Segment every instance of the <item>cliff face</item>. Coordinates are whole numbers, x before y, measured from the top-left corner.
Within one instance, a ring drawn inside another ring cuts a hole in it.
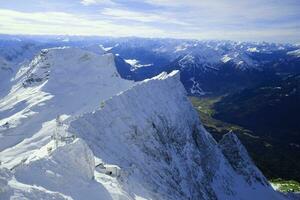
[[[140,83],[128,90],[106,101],[101,109],[83,115],[71,122],[70,129],[87,142],[97,157],[101,158],[103,162],[117,165],[123,170],[118,182],[127,193],[138,195],[146,199],[250,199],[281,199],[282,197],[271,188],[263,176],[250,160],[248,155],[236,137],[232,135],[235,146],[225,145],[232,142],[230,135],[219,146],[205,130],[198,119],[197,115],[187,98],[186,93],[179,80],[179,73],[175,71],[169,74],[163,73],[158,76]]]
[[[270,185],[266,179],[255,165],[249,156],[246,150],[237,137],[234,133],[230,132],[230,133],[226,134],[219,143],[219,147],[220,147],[224,155],[227,159],[235,171],[238,174],[243,176],[250,185],[254,184],[259,183],[264,186],[269,187],[270,187]]]

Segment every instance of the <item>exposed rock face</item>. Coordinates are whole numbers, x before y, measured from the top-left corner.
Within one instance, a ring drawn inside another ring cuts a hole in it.
[[[255,165],[249,156],[246,149],[245,148],[234,133],[231,132],[225,135],[224,135],[222,139],[219,143],[219,147],[220,147],[224,155],[227,159],[235,171],[239,174],[245,177],[246,181],[251,185],[257,183],[267,187],[271,187],[267,180]]]

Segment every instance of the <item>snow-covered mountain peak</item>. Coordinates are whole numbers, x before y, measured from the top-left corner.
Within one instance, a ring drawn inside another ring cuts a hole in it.
[[[64,47],[62,48],[57,48],[45,49],[30,63],[23,82],[23,87],[31,87],[39,85],[47,81],[42,90],[55,96],[61,96],[62,94],[64,100],[71,98],[80,98],[82,99],[89,94],[91,98],[95,93],[100,95],[100,91],[103,90],[108,91],[101,94],[104,98],[109,98],[111,93],[107,89],[113,90],[127,89],[129,81],[121,79],[116,68],[114,55],[110,53],[100,55],[83,49],[71,47]],[[97,101],[101,100],[96,97]]]
[[[13,151],[13,149],[5,149],[20,142],[25,138],[33,136],[40,131],[44,134],[48,134],[41,129],[42,126],[48,123],[59,115],[74,116],[81,113],[88,112],[100,107],[101,102],[131,87],[135,82],[122,79],[118,74],[113,54],[105,54],[101,55],[77,48],[69,47],[63,48],[55,48],[43,50],[29,65],[24,65],[18,73],[18,77],[9,94],[0,100],[0,114],[5,117],[0,119],[0,128],[3,135],[11,135],[8,137],[4,137],[0,142],[0,150]],[[20,146],[25,145],[32,145],[24,141],[24,144],[19,144]],[[11,158],[7,157],[3,160],[8,160]],[[42,145],[46,141],[41,141]]]
[[[147,199],[221,199],[242,199],[249,200],[253,197],[260,199],[281,199],[280,195],[267,186],[255,183],[248,183],[245,177],[237,171],[223,154],[218,145],[208,132],[202,126],[196,113],[188,99],[184,88],[177,77],[177,71],[170,74],[164,73],[156,77],[141,82],[129,89],[104,102],[101,109],[82,115],[70,123],[70,129],[79,137],[83,138],[88,144],[97,158],[101,159],[103,163],[116,165],[121,169],[120,177],[115,180],[119,186],[114,190],[122,190],[115,198],[121,200],[125,195],[129,199],[136,199],[140,198]],[[101,183],[106,183],[100,176],[95,178]],[[237,157],[237,162],[244,159],[249,159]],[[248,163],[250,168],[254,163]]]
[[[237,51],[228,52],[227,54],[223,54],[223,50],[211,50],[209,51],[199,52],[185,55],[181,57],[176,61],[181,70],[194,71],[199,70],[200,72],[204,72],[217,71],[221,69],[222,65],[223,64],[228,63],[232,63],[234,67],[243,70],[255,68],[257,64],[250,56],[245,53]]]
[[[185,69],[191,71],[197,69],[203,72],[206,72],[212,70],[218,70],[217,68],[213,67],[213,66],[219,62],[218,57],[217,59],[215,55],[211,57],[210,56],[206,57],[204,56],[206,55],[197,55],[189,54],[184,56],[177,61],[179,66],[181,70]]]
[[[108,48],[104,48],[103,45],[95,44],[91,45],[90,45],[83,47],[83,49],[97,54],[99,55],[103,55],[103,54],[107,53],[108,49],[109,50]]]
[[[116,68],[114,64],[114,54],[105,54],[101,55],[85,50],[79,48],[69,47],[61,47],[59,48],[43,49],[39,55],[29,64],[29,69],[26,73],[27,78],[24,83],[24,86],[29,86],[35,83],[42,82],[49,79],[57,79],[54,81],[59,81],[63,78],[68,80],[73,76],[73,78],[79,78],[82,76],[74,76],[75,74],[90,75],[94,75],[92,79],[102,74],[109,75],[107,74],[118,76]],[[90,81],[90,79],[85,79],[85,78],[80,81]]]
[[[164,73],[154,78],[143,81],[136,85],[132,88],[106,101],[101,109],[91,113],[87,113],[75,120],[71,122],[72,131],[87,141],[96,156],[100,158],[105,163],[118,165],[122,171],[120,180],[125,180],[119,183],[126,193],[130,194],[133,200],[135,195],[147,199],[180,199],[185,198],[191,195],[188,188],[189,182],[184,178],[190,171],[187,163],[183,161],[190,158],[184,153],[192,150],[187,146],[194,144],[189,144],[192,139],[188,134],[196,125],[198,121],[197,115],[186,96],[186,92],[179,80],[176,78],[178,73],[174,72],[169,75]],[[176,173],[176,177],[171,177],[171,173]],[[190,152],[190,155],[195,155],[195,152]],[[199,176],[191,177],[189,178],[194,179]],[[96,127],[102,127],[100,130]],[[193,187],[189,190],[193,191]]]
[[[179,70],[175,70],[169,73],[165,72],[163,72],[160,74],[150,79],[147,79],[141,82],[145,82],[153,80],[160,80],[171,79],[175,79],[176,81],[180,81],[180,74]]]

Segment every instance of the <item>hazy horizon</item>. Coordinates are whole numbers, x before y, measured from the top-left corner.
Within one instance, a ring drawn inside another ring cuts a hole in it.
[[[66,35],[60,34],[54,35],[40,34],[6,34],[0,33],[0,37],[23,37],[28,39],[32,39],[34,38],[38,41],[37,37],[38,38],[51,39],[63,39],[61,40],[67,39],[74,38],[74,40],[74,41],[79,40],[85,39],[84,40],[88,39],[93,40],[109,38],[114,39],[132,39],[136,38],[141,39],[147,39],[152,40],[150,39],[156,40],[154,39],[167,40],[176,40],[197,41],[201,42],[206,41],[226,42],[245,43],[261,43],[289,45],[296,45],[296,46],[300,45],[300,42],[282,42],[259,40],[244,40],[224,39],[219,39],[215,38],[207,39],[184,38],[161,37],[156,37],[136,36],[118,36],[98,35],[72,35],[64,34]]]

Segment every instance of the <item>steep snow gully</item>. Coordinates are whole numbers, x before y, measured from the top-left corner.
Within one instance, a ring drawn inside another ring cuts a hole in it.
[[[155,77],[139,82],[125,80],[120,77],[115,61],[115,55],[106,53],[103,49],[91,48],[56,48],[43,50],[28,64],[23,65],[10,83],[10,92],[0,100],[0,200],[19,199],[37,200],[41,199],[108,200],[140,200],[144,199],[175,200],[183,199],[204,200],[280,200],[286,198],[274,190],[260,171],[256,168],[244,147],[233,133],[228,133],[218,144],[204,128],[187,97],[186,92],[180,81],[179,72],[163,73]]]

